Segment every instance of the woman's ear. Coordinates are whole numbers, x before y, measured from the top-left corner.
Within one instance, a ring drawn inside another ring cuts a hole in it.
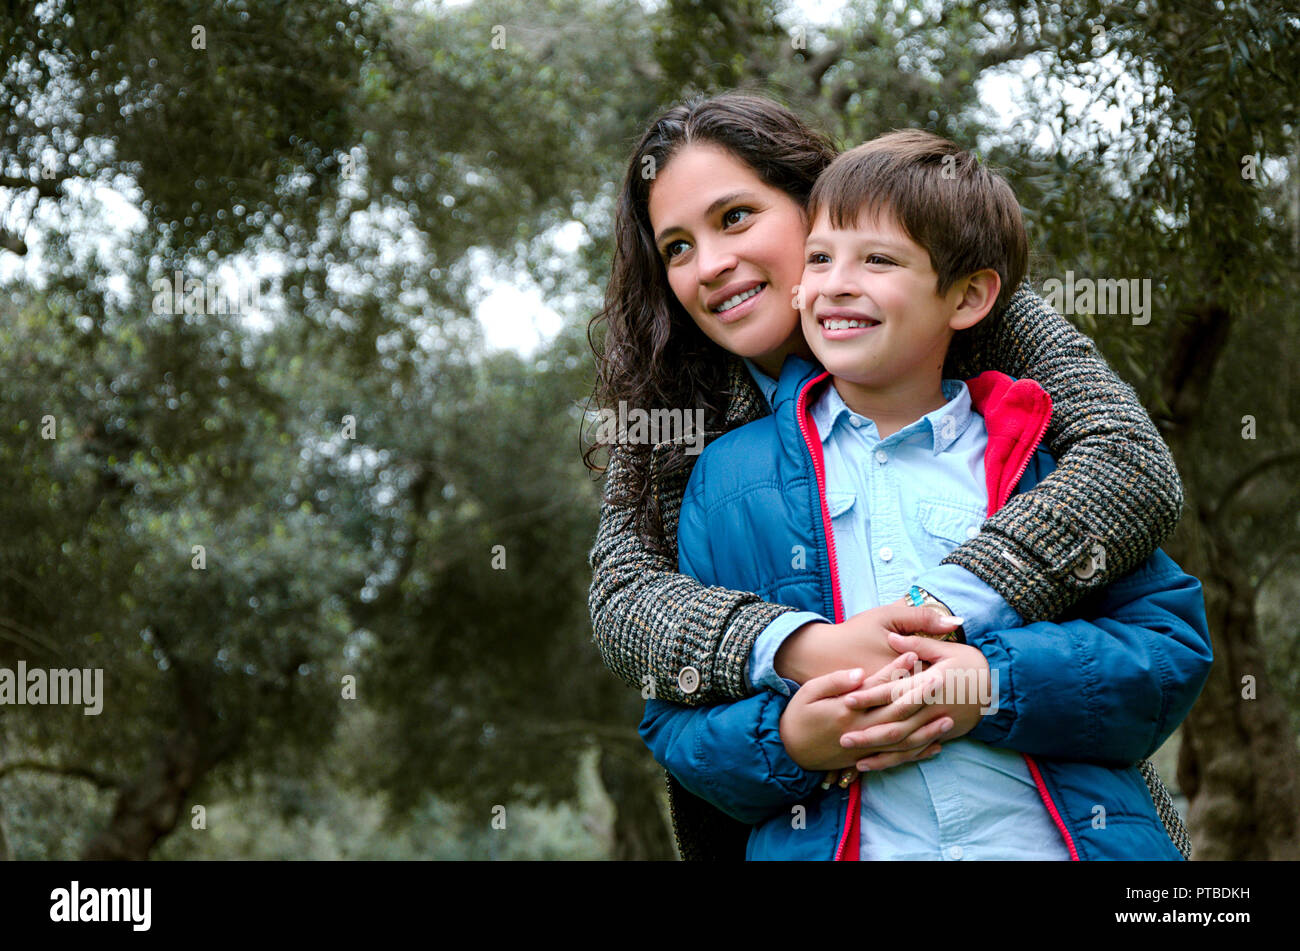
[[[997,300],[1001,286],[1001,278],[994,269],[983,269],[960,281],[961,295],[954,313],[949,322],[950,329],[956,330],[965,330],[980,322],[990,311]]]

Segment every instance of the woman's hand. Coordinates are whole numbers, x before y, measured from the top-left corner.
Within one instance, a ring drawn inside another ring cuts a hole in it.
[[[887,703],[890,684],[907,677],[917,659],[917,653],[907,651],[868,677],[861,668],[835,671],[808,681],[794,694],[780,720],[781,738],[791,759],[806,770],[839,770],[853,765],[862,755],[860,750],[847,748],[839,741],[847,732],[867,729],[874,714],[845,702],[851,696],[861,697],[873,691],[883,690]]]
[[[962,619],[944,615],[932,608],[910,606],[901,600],[858,613],[838,624],[814,622],[802,626],[784,641],[774,659],[774,667],[780,676],[804,685],[819,676],[858,665],[862,665],[869,674],[896,659],[898,653],[889,645],[888,636],[891,632],[906,634],[916,632],[946,635],[962,623]]]
[[[945,739],[957,739],[973,730],[996,697],[987,658],[975,647],[918,636],[888,635],[892,647],[916,654],[921,662],[913,676],[855,691],[844,697],[846,707],[867,711],[864,728],[846,731],[839,739],[843,747],[857,756],[855,765],[859,770],[880,769],[917,757],[906,755],[932,742],[934,725],[946,722],[951,726],[941,732]]]

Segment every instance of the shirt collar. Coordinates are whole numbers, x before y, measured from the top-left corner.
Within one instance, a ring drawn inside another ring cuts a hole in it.
[[[754,381],[764,398],[770,411],[772,409],[778,385],[778,381],[768,375],[756,364],[748,358],[742,358]]]
[[[851,427],[872,441],[896,443],[918,437],[928,443],[935,455],[946,450],[961,436],[971,423],[973,413],[969,390],[964,382],[957,380],[942,380],[942,393],[948,402],[893,434],[885,440],[880,440],[875,422],[853,412],[845,403],[832,383],[825,385],[821,394],[812,407],[812,417],[823,444],[829,439],[836,425],[850,426],[854,416],[863,421],[861,427]]]

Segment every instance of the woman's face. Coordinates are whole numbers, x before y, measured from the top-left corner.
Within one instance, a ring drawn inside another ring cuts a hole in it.
[[[786,355],[795,351],[807,353],[793,296],[802,276],[806,225],[801,206],[787,194],[764,183],[750,166],[719,145],[701,143],[684,146],[658,173],[650,190],[648,208],[657,246],[674,294],[704,333],[726,350],[754,360],[771,375],[776,375]]]

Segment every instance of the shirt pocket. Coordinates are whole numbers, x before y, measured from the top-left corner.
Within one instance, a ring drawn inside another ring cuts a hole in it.
[[[827,491],[827,506],[830,517],[834,520],[839,518],[849,512],[856,500],[856,492],[836,491]]]
[[[827,506],[837,547],[840,551],[841,570],[845,556],[844,549],[846,545],[855,548],[865,547],[867,543],[865,510],[858,503],[857,494],[852,491],[837,490],[827,492]]]
[[[986,508],[976,503],[941,497],[922,498],[917,507],[917,522],[923,536],[921,540],[942,549],[945,555],[977,534],[986,518]]]

